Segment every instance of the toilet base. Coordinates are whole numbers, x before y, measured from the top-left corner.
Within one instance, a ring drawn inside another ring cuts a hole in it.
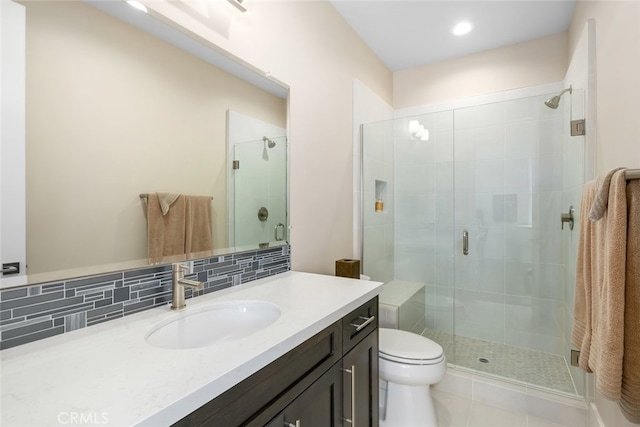
[[[438,425],[429,385],[417,386],[411,386],[392,383],[388,381],[385,396],[386,400],[385,411],[381,411],[381,416],[384,412],[386,416],[380,419],[380,427],[437,427]]]

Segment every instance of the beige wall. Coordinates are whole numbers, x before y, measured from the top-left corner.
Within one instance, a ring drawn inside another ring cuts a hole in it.
[[[345,22],[328,1],[247,1],[248,10],[245,14],[237,13],[224,25],[225,31],[204,28],[199,20],[182,14],[180,10],[166,3],[153,1],[148,6],[174,21],[180,21],[202,37],[289,85],[289,132],[291,156],[291,220],[292,268],[296,270],[329,274],[334,274],[335,259],[351,257],[353,232],[353,151],[352,130],[353,106],[352,85],[355,77],[387,102],[391,102],[392,74]]]
[[[596,138],[596,173],[600,174],[618,166],[640,168],[640,140],[638,132],[638,124],[640,120],[640,1],[582,1],[578,2],[570,30],[569,44],[572,51],[576,45],[587,19],[595,19],[596,47],[596,107],[597,111]],[[589,376],[589,384],[602,420],[607,427],[629,427],[637,425],[626,420],[615,403],[604,398],[598,393],[593,391],[593,376]]]
[[[159,191],[212,195],[214,248],[227,247],[226,173],[224,168],[226,151],[226,110],[231,109],[281,127],[286,127],[286,100],[274,96],[80,2],[27,2],[27,257],[29,273],[35,273],[146,258],[146,222],[139,193]]]
[[[489,93],[531,86],[563,80],[568,64],[567,33],[562,33],[530,41],[458,58],[394,73],[394,108],[398,109],[435,103]]]
[[[575,47],[585,22],[589,19],[595,19],[596,34],[597,118],[596,172],[601,173],[619,166],[640,167],[640,140],[638,136],[638,123],[640,119],[640,1],[583,1],[578,2],[570,30],[569,44],[571,51]]]

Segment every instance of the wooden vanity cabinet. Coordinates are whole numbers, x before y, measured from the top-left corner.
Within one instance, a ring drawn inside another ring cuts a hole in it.
[[[340,406],[342,399],[341,365],[338,363],[325,373],[291,403],[266,426],[269,427],[326,427],[342,425],[342,412]]]
[[[378,364],[378,299],[374,298],[343,318],[343,357],[342,361],[343,371],[343,418],[353,422],[345,422],[345,426],[352,425],[356,427],[377,427],[379,423],[379,387]]]
[[[377,331],[378,301],[376,297],[325,329],[256,373],[177,422],[173,426],[205,426],[228,427],[238,426],[257,427],[324,427],[353,425],[357,427],[378,426],[378,336]],[[355,408],[355,424],[350,422],[354,415],[353,408]],[[351,373],[355,370],[355,378]]]

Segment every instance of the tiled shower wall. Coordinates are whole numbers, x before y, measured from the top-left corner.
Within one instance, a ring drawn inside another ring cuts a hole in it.
[[[139,269],[42,284],[0,292],[0,350],[6,349],[122,317],[170,303],[172,295],[172,280],[171,263]],[[185,276],[205,283],[204,290],[195,292],[185,288],[185,298],[206,294],[290,270],[290,246],[281,247],[249,251],[201,259],[193,261],[194,273]]]

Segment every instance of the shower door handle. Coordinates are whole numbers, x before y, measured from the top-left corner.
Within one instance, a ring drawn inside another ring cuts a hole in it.
[[[280,241],[284,240],[285,230],[285,225],[281,223],[278,223],[275,227],[274,233],[274,237],[275,241]],[[278,230],[281,229],[282,231],[282,237],[279,237],[279,235]]]
[[[469,234],[467,230],[463,230],[462,236],[463,246],[463,255],[468,255],[469,253]]]

